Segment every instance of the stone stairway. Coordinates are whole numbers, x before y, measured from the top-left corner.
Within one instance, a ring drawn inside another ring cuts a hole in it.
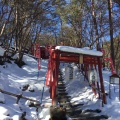
[[[95,120],[108,119],[108,116],[107,115],[103,115],[99,114],[101,113],[101,110],[98,109],[94,110],[87,110],[83,111],[81,108],[81,106],[85,105],[84,104],[80,104],[79,102],[79,104],[73,103],[71,101],[71,96],[69,96],[66,89],[66,85],[64,81],[63,76],[61,71],[59,71],[59,77],[58,81],[57,94],[58,101],[60,106],[66,108],[66,112],[69,117],[73,119],[71,120]]]

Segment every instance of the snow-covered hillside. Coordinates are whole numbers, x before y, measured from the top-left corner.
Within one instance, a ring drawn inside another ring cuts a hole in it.
[[[45,77],[47,69],[47,60],[42,60],[41,63],[41,67],[40,71],[38,71],[37,62],[34,58],[24,55],[23,60],[26,64],[21,68],[19,68],[12,60],[11,63],[5,63],[5,65],[0,65],[0,89],[16,94],[21,94],[24,96],[41,102],[42,92],[43,90]],[[119,111],[120,103],[118,93],[118,87],[117,85],[113,87],[112,85],[111,89],[112,87],[112,99],[109,99],[108,95],[107,97],[107,104],[102,107],[101,100],[94,96],[90,87],[87,81],[84,81],[84,78],[77,68],[73,63],[72,65],[74,69],[74,80],[72,80],[68,81],[65,77],[67,86],[67,92],[72,96],[72,100],[70,101],[76,101],[76,103],[83,103],[82,110],[89,109],[101,109],[102,113],[100,114],[105,114],[109,116],[109,120],[119,120],[120,118],[120,109]],[[49,96],[49,88],[45,86],[44,93],[42,101],[42,106],[37,109],[33,106],[34,107],[30,107],[31,104],[30,101],[21,98],[18,103],[17,105],[16,103],[17,99],[13,96],[1,93],[0,94],[0,120],[8,120],[12,119],[14,120],[18,120],[23,116],[25,115],[26,120],[38,120],[36,119],[40,118],[43,120],[48,120],[49,116],[49,110],[48,108],[44,108],[44,104],[47,105],[51,105],[51,100]],[[105,87],[106,92],[108,93],[109,91],[108,86],[109,88],[109,76],[111,75],[110,71],[106,70],[103,70],[103,75]],[[67,76],[69,75],[65,75],[65,65],[61,64],[61,69],[66,77]],[[114,87],[115,87],[115,93],[114,91]],[[25,90],[26,85],[27,89]]]

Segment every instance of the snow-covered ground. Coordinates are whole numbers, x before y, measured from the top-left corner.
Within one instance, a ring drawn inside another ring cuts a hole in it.
[[[46,77],[47,65],[48,61],[46,60],[41,60],[41,68],[39,72],[38,69],[38,65],[37,61],[33,58],[26,55],[24,55],[23,59],[26,64],[21,68],[19,68],[12,60],[11,63],[5,63],[5,65],[0,65],[0,89],[16,94],[21,94],[24,96],[41,102],[42,93],[44,85],[45,75]],[[111,100],[107,95],[107,104],[102,107],[102,101],[96,97],[94,95],[90,87],[89,86],[87,81],[84,81],[84,78],[75,65],[73,63],[74,73],[74,80],[67,81],[67,77],[66,77],[65,77],[67,86],[67,90],[70,96],[71,94],[72,98],[72,101],[76,101],[76,103],[85,103],[82,107],[83,110],[88,109],[101,109],[103,113],[109,116],[109,120],[119,120],[120,118],[120,111],[119,90],[119,86],[117,85],[115,86],[111,85],[111,92],[112,90],[111,96]],[[14,97],[6,94],[0,93],[0,120],[11,120],[9,119],[15,120],[19,120],[22,115],[26,112],[26,114],[25,118],[28,120],[38,120],[36,119],[40,118],[43,120],[48,120],[49,118],[49,109],[44,107],[44,105],[51,105],[51,100],[49,96],[49,88],[45,86],[44,93],[42,101],[42,107],[38,108],[38,112],[37,112],[35,107],[29,107],[30,103],[30,101],[21,98],[17,105],[16,103],[17,99]],[[109,93],[109,77],[112,73],[108,70],[103,70],[103,74],[105,89],[106,92]],[[66,67],[61,64],[61,69],[65,76],[67,76],[69,76],[64,73],[68,74],[65,71]],[[23,91],[22,90],[25,85],[29,85],[27,90]],[[115,93],[114,90],[114,86],[115,88]],[[31,92],[29,91],[34,91],[35,92]]]

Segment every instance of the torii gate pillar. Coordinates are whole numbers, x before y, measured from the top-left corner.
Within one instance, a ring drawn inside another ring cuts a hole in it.
[[[101,58],[98,58],[98,65],[99,75],[100,79],[101,91],[103,95],[102,96],[103,98],[102,99],[104,104],[107,104],[105,92],[103,80],[102,71],[102,65]]]

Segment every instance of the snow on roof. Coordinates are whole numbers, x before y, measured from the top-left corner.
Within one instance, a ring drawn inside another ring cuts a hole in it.
[[[78,48],[67,46],[57,46],[54,48],[61,51],[68,52],[75,53],[88,55],[97,56],[101,56],[104,54],[102,52],[94,50],[90,50],[85,48]]]
[[[3,56],[5,51],[5,49],[3,49],[0,45],[0,56]]]

